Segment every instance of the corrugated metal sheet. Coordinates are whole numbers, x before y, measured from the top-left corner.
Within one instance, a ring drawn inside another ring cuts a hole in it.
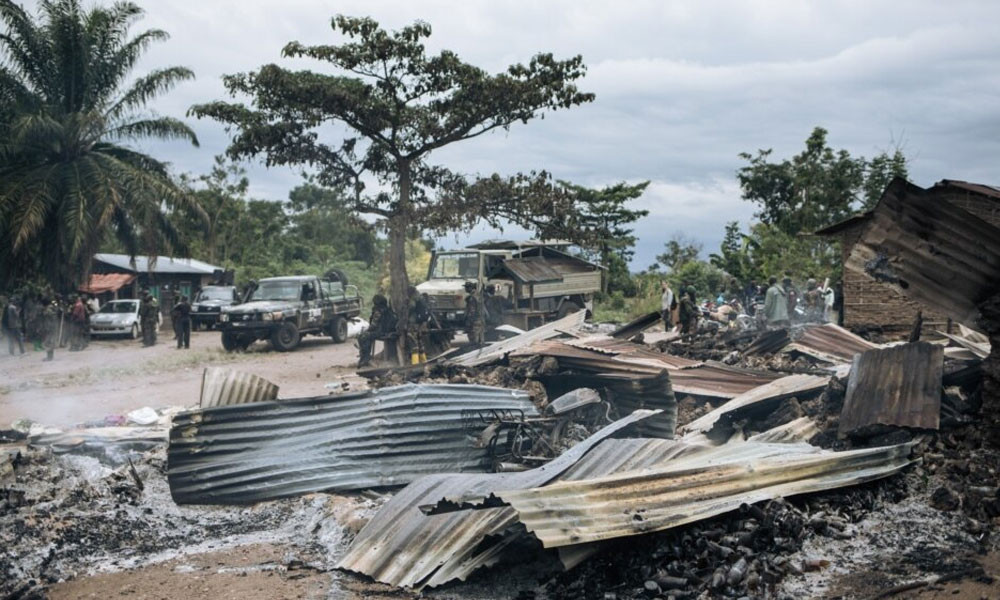
[[[675,459],[662,466],[579,481],[560,481],[547,486],[523,490],[500,491],[496,495],[517,511],[517,519],[548,548],[570,546],[660,531],[734,510],[743,504],[857,484],[893,474],[913,462],[910,458],[911,444],[835,453],[803,444],[747,443],[727,444],[712,451]]]
[[[720,420],[734,421],[745,417],[752,413],[766,413],[774,409],[775,405],[783,399],[795,396],[811,395],[825,388],[830,378],[799,374],[787,376],[751,390],[733,399],[690,423],[683,428],[687,431],[707,433],[713,429]]]
[[[559,282],[563,280],[563,276],[551,266],[542,258],[513,258],[504,261],[503,268],[511,274],[514,278],[522,283],[534,284]]]
[[[418,507],[435,505],[443,499],[462,497],[481,501],[500,488],[535,487],[546,483],[561,474],[598,443],[628,426],[654,415],[656,411],[639,411],[602,429],[546,465],[520,473],[472,474],[443,474],[424,477],[407,486],[386,503],[359,533],[336,567],[364,574],[378,581],[402,587],[418,587],[439,585],[455,579],[463,579],[476,569],[492,563],[512,538],[502,535],[507,528],[516,523],[516,513],[508,507],[426,514]],[[485,543],[488,537],[493,543]]]
[[[937,333],[955,343],[961,347],[969,351],[977,357],[983,359],[987,358],[991,351],[991,345],[987,340],[985,343],[976,341],[967,337],[955,335],[940,331],[937,331]]]
[[[846,397],[839,421],[839,434],[845,435],[857,432],[871,425],[890,425],[923,429],[937,429],[939,425],[944,351],[941,346],[925,342],[918,342],[882,349],[869,351],[855,357],[848,382]]]
[[[742,394],[780,378],[779,374],[742,369],[715,362],[708,362],[700,366],[671,372],[672,382],[675,393],[684,394],[708,398],[732,399]]]
[[[793,341],[785,348],[786,352],[796,351],[827,362],[838,363],[850,363],[856,354],[881,347],[866,340],[835,324],[828,323],[823,325],[806,327],[799,331],[792,334]]]
[[[787,328],[778,328],[776,329],[766,330],[758,335],[744,350],[744,353],[748,355],[764,355],[777,353],[786,347],[791,341]]]
[[[536,342],[549,339],[566,333],[578,331],[585,319],[586,311],[581,310],[575,313],[528,331],[524,333],[467,353],[447,359],[449,363],[470,367],[487,364],[504,356],[518,349],[526,347]]]
[[[271,401],[277,398],[279,387],[268,380],[252,374],[216,367],[209,367],[204,370],[203,375],[199,405],[203,408],[236,404]]]
[[[1000,199],[1000,189],[992,186],[967,182],[958,180],[943,179],[932,187],[932,191],[943,188],[954,188],[983,195],[995,199]]]
[[[926,190],[897,178],[886,189],[851,252],[845,267],[868,274],[877,280],[891,285],[906,297],[958,322],[974,327],[979,314],[978,305],[997,292],[1000,279],[1000,229],[942,199],[933,190]]]
[[[610,334],[612,338],[623,339],[629,339],[648,328],[660,322],[662,319],[660,312],[652,312],[643,316],[639,317],[615,330]]]
[[[463,411],[491,409],[521,411],[527,416],[539,415],[526,392],[474,385],[410,385],[372,391],[270,402],[215,407],[181,413],[174,418],[168,451],[168,478],[172,496],[177,503],[247,503],[317,491],[354,489],[407,484],[422,475],[441,472],[482,471],[488,467],[486,448],[475,448],[475,435],[464,427]]]
[[[618,414],[625,415],[640,409],[651,409],[661,411],[657,416],[643,421],[638,427],[643,435],[660,438],[672,438],[676,429],[677,409],[676,400],[671,385],[671,378],[667,370],[661,369],[649,374],[638,375],[630,370],[616,370],[611,367],[591,372],[578,372],[541,376],[537,377],[545,386],[549,396],[558,396],[579,388],[595,388],[603,390],[605,398],[616,410]]]
[[[638,376],[650,376],[664,369],[669,370],[673,392],[709,398],[730,399],[779,378],[777,374],[741,369],[714,362],[704,363],[674,356],[624,341],[606,338],[585,338],[566,342],[550,340],[532,345],[512,354],[512,356],[550,356],[556,358],[563,369],[592,373],[613,372]]]

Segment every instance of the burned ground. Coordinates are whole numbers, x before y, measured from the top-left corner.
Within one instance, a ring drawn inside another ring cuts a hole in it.
[[[931,597],[942,590],[973,594],[999,577],[995,533],[1000,513],[1000,451],[988,444],[989,434],[978,415],[980,386],[974,377],[960,391],[965,403],[938,432],[888,428],[856,438],[838,436],[838,421],[846,393],[846,377],[835,377],[818,393],[782,399],[768,414],[747,416],[730,425],[749,436],[806,416],[820,428],[810,441],[813,445],[838,451],[914,441],[913,453],[921,462],[894,476],[847,488],[756,503],[725,514],[661,532],[609,541],[596,556],[563,573],[551,553],[536,543],[523,544],[500,563],[474,574],[469,580],[422,592],[438,598],[731,598],[864,597],[915,594]],[[48,448],[25,448],[0,499],[0,569],[3,594],[11,598],[71,597],[121,586],[126,596],[141,597],[159,588],[170,596],[196,592],[224,596],[241,590],[264,597],[282,597],[282,593],[312,598],[409,597],[410,593],[332,568],[353,538],[395,490],[334,495],[322,493],[240,507],[178,506],[171,501],[165,479],[165,457],[163,447],[133,457],[137,479],[126,464],[104,464],[92,457],[53,454]],[[528,390],[543,408],[549,397],[541,380],[559,372],[558,361],[537,357],[472,368],[439,365],[382,378],[377,387],[408,381],[486,384]],[[811,359],[780,354],[743,356],[740,349],[751,341],[704,336],[670,345],[671,354],[726,360],[743,367],[785,373],[820,373],[822,365]],[[677,423],[681,427],[722,404],[724,400],[677,395]],[[599,427],[597,422],[570,423],[556,452],[561,452]]]

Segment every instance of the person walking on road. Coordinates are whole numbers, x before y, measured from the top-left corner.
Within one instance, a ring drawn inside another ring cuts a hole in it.
[[[177,348],[189,349],[192,325],[191,314],[191,307],[187,295],[182,295],[172,310],[172,319],[175,324],[175,328],[177,333]]]
[[[767,291],[765,298],[764,314],[769,327],[789,327],[788,299],[787,301],[785,287],[778,285],[776,277],[771,277],[769,281],[770,286]]]
[[[15,355],[15,343],[19,348],[20,356],[25,354],[23,339],[23,328],[21,322],[21,318],[20,311],[15,299],[12,296],[4,310],[2,316],[3,333],[7,336],[9,352],[12,356]]]

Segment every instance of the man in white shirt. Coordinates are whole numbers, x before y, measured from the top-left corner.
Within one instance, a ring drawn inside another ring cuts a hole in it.
[[[661,315],[664,323],[665,331],[672,331],[674,328],[674,321],[671,314],[676,307],[676,302],[673,291],[671,289],[668,282],[664,281],[662,284],[661,309]]]

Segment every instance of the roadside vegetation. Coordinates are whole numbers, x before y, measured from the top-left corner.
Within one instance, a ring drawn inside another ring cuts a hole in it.
[[[873,205],[892,176],[906,176],[906,160],[899,147],[868,159],[829,146],[825,129],[815,127],[797,155],[778,160],[771,150],[741,153],[745,165],[735,173],[744,200],[758,207],[753,223],[728,223],[721,246],[715,252],[680,234],[664,240],[655,264],[636,271],[634,223],[648,214],[636,206],[649,182],[622,182],[591,188],[556,179],[541,166],[528,173],[459,174],[429,160],[436,149],[596,100],[576,85],[587,69],[580,56],[558,59],[544,53],[492,75],[446,51],[430,55],[424,45],[433,31],[423,22],[390,32],[369,18],[333,17],[331,45],[307,46],[291,40],[280,54],[314,60],[319,68],[334,67],[338,74],[287,70],[273,64],[224,78],[228,92],[250,104],[208,99],[190,109],[193,116],[225,123],[233,135],[229,146],[206,173],[172,174],[162,161],[137,149],[143,139],[180,139],[198,145],[193,130],[179,119],[155,116],[154,100],[195,74],[183,66],[156,67],[138,78],[131,71],[147,49],[169,37],[163,30],[133,31],[144,11],[130,2],[85,7],[79,0],[52,0],[32,15],[10,0],[0,0],[0,140],[0,258],[6,267],[0,275],[0,293],[29,289],[72,291],[88,276],[93,252],[188,255],[235,271],[237,283],[282,274],[320,275],[339,267],[366,299],[380,291],[400,302],[406,286],[425,279],[435,237],[480,226],[522,225],[539,238],[570,240],[584,257],[608,269],[594,310],[597,320],[622,321],[659,309],[660,283],[693,288],[699,298],[739,294],[752,279],[763,284],[770,275],[839,280],[842,266],[836,245],[809,233]],[[303,180],[284,198],[252,197],[243,160],[303,169]],[[331,130],[346,131],[343,137],[328,137]]]

